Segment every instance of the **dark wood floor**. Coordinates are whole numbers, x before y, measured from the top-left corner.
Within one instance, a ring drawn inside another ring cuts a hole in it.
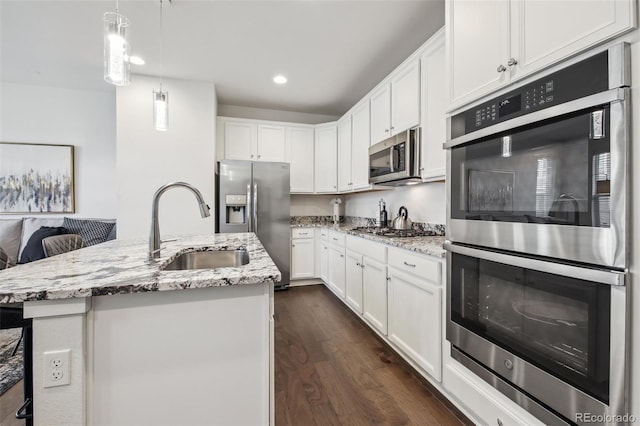
[[[403,424],[426,425],[472,425],[469,421],[429,385],[373,333],[365,324],[322,285],[304,286],[275,293],[275,357],[276,425],[338,425]]]
[[[20,381],[0,396],[0,426],[24,426],[26,421],[15,419],[15,412],[22,404],[24,400],[23,389],[23,382]]]

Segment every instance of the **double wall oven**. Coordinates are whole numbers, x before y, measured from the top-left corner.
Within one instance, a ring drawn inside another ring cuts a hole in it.
[[[452,344],[452,356],[548,424],[622,424],[627,414],[627,335],[628,301],[625,275],[628,259],[628,178],[630,67],[629,46],[621,43],[449,118],[447,179],[449,183],[447,198],[448,302],[447,338]]]

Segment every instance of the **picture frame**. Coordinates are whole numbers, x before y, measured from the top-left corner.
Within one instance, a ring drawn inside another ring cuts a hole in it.
[[[70,145],[0,142],[0,214],[50,214],[75,213],[74,156],[74,146]]]

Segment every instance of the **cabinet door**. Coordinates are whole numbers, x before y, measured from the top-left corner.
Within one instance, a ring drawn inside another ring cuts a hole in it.
[[[369,156],[368,149],[370,145],[370,106],[368,102],[364,102],[353,110],[352,117],[351,164],[351,179],[352,184],[351,189],[361,189],[370,187],[369,180]]]
[[[420,61],[417,59],[396,72],[391,81],[391,123],[390,132],[392,136],[410,128],[420,124]]]
[[[387,277],[385,264],[363,256],[363,316],[371,325],[381,333],[387,335]]]
[[[384,84],[370,96],[370,113],[371,121],[370,125],[371,145],[373,145],[389,137],[390,137],[391,125],[391,93],[390,84]]]
[[[328,286],[329,280],[329,246],[327,240],[321,240],[320,247],[320,277],[323,282]]]
[[[441,288],[430,283],[423,279],[399,272],[390,267],[388,272],[389,276],[388,289],[388,313],[389,317],[388,326],[388,338],[420,366],[426,372],[439,381],[441,377],[441,353],[442,349],[441,334]]]
[[[328,273],[329,277],[328,283],[329,285],[329,289],[333,291],[337,296],[343,299],[345,298],[345,252],[344,248],[329,245],[329,269]]]
[[[363,280],[362,255],[351,251],[346,251],[346,265],[345,269],[346,283],[346,299],[345,297],[346,303],[358,313],[362,315],[362,302]]]
[[[292,240],[291,265],[291,279],[314,278],[315,262],[315,244],[313,238],[307,238],[305,239],[296,239]]]
[[[310,128],[288,128],[286,133],[290,154],[290,193],[313,193],[314,189],[314,131]]]
[[[347,115],[340,120],[337,125],[338,165],[337,173],[338,177],[338,191],[347,191],[351,190],[352,181],[351,179],[352,175],[351,171],[352,167],[352,129],[351,116]]]
[[[623,33],[634,26],[633,0],[595,0],[585,3],[565,0],[551,1],[529,0],[511,2],[511,57],[517,60],[517,64],[513,67],[512,79],[521,78],[531,73]]]
[[[449,90],[449,99],[452,109],[474,100],[508,83],[509,79],[507,61],[509,57],[509,0],[457,0],[445,2],[446,33],[448,54]],[[506,71],[500,72],[496,69],[502,64]]]
[[[315,192],[327,192],[331,193],[337,191],[337,147],[336,126],[315,128]]]
[[[257,161],[266,161],[281,162],[285,161],[285,128],[282,126],[264,125],[260,124],[258,127],[257,159]]]
[[[440,180],[445,178],[446,170],[446,151],[442,148],[446,138],[446,92],[445,85],[441,82],[445,81],[445,59],[444,38],[442,33],[440,37],[422,57],[422,117],[421,176],[423,180]]]
[[[224,126],[224,135],[225,159],[236,160],[254,160],[257,140],[257,128],[256,124],[252,123],[236,121],[225,121]]]

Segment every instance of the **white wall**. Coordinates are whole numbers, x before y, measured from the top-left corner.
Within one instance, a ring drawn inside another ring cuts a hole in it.
[[[410,219],[415,222],[438,224],[446,224],[446,208],[445,183],[435,182],[408,186],[404,186],[384,191],[377,191],[348,195],[344,201],[345,215],[374,218],[378,218],[378,203],[381,198],[385,200],[389,220],[393,219],[398,213],[399,207],[406,206]]]
[[[74,145],[75,168],[74,172],[76,216],[84,217],[111,218],[116,217],[116,107],[115,92],[107,86],[104,91],[75,89],[19,84],[2,81],[0,93],[0,142],[20,142],[69,145]]]
[[[290,204],[290,211],[291,216],[329,216],[333,214],[333,208],[330,204],[330,200],[337,197],[342,199],[344,204],[345,196],[343,195],[297,195],[291,195]],[[341,212],[344,213],[344,206],[341,204]]]
[[[340,117],[336,116],[287,111],[267,109],[230,105],[219,104],[218,109],[218,116],[278,121],[297,123],[314,124],[318,124],[337,120]]]
[[[195,196],[183,188],[171,189],[163,195],[160,204],[160,230],[162,236],[214,233],[214,203],[216,96],[214,84],[210,83],[168,79],[164,79],[163,86],[169,93],[169,130],[165,132],[156,131],[153,126],[152,91],[160,86],[156,78],[136,75],[131,78],[132,84],[127,87],[119,87],[117,91],[117,144],[118,238],[149,237],[153,193],[161,186],[173,181],[185,181],[197,187],[213,210],[210,218],[201,219]]]

